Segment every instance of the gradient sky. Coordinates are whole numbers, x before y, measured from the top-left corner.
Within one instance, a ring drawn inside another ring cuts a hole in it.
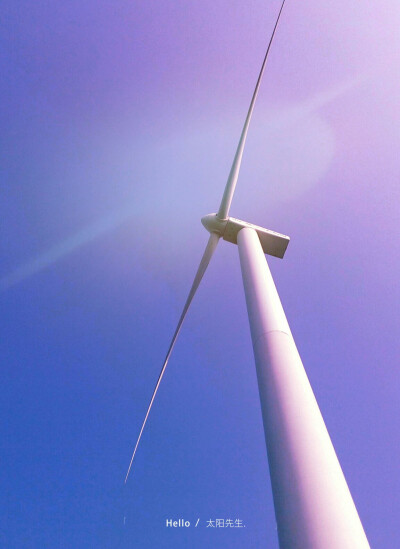
[[[166,351],[207,239],[199,218],[218,207],[263,55],[279,8],[279,1],[204,0],[200,2],[15,0],[3,2],[0,44],[1,189],[0,212],[1,391],[0,546],[9,549],[154,548],[277,549],[277,541],[253,355],[236,246],[221,242],[194,301],[160,389],[126,488],[122,486],[131,453]],[[287,0],[251,125],[231,215],[291,236],[285,260],[269,260],[291,328],[369,539],[373,548],[394,549],[400,538],[400,448],[399,287],[400,3],[396,0],[351,0],[298,2]],[[219,518],[243,519],[245,529],[206,529],[206,521]],[[165,519],[201,520],[197,529],[166,529]]]

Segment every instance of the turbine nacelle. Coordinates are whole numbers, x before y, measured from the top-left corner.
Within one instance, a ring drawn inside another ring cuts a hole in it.
[[[283,258],[289,242],[290,238],[285,235],[257,226],[241,220],[230,217],[221,220],[216,213],[205,215],[201,220],[202,224],[210,233],[214,233],[221,237],[226,241],[237,244],[237,236],[240,230],[246,227],[254,229],[257,233],[263,250],[265,254],[271,255],[276,257]]]

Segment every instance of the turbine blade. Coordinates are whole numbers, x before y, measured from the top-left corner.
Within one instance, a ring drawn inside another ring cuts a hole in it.
[[[244,147],[250,122],[262,78],[271,46],[279,21],[285,2],[285,0],[283,0],[275,24],[267,49],[258,78],[247,115],[245,121],[236,152],[232,166],[230,171],[221,202],[217,215],[218,218],[222,219],[226,219],[228,216],[236,185],[239,173]]]
[[[174,334],[167,353],[153,393],[133,452],[125,479],[126,484],[140,440],[156,395],[165,371],[171,354],[182,326],[184,320],[190,305],[197,290],[214,252],[217,246],[220,236],[214,233],[211,233],[200,263],[187,299],[180,317]]]

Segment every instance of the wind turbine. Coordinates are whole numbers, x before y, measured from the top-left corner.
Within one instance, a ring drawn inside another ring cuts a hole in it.
[[[174,346],[191,303],[217,246],[221,238],[238,246],[256,367],[279,541],[280,549],[367,549],[369,545],[351,495],[295,344],[266,259],[265,254],[283,258],[289,242],[289,237],[228,216],[237,181],[249,126],[271,45],[285,4],[283,0],[274,27],[256,84],[218,212],[204,216],[201,220],[210,235],[191,288],[170,344],[139,434],[125,478],[126,483],[148,418]]]

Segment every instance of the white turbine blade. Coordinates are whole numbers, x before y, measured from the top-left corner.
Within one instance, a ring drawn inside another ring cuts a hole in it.
[[[283,0],[266,52],[258,78],[244,125],[238,145],[232,166],[230,171],[221,202],[217,215],[218,218],[225,219],[228,217],[230,207],[233,197],[239,173],[244,147],[250,122],[262,78],[266,64],[267,59],[270,49],[279,21],[285,2],[285,0]]]
[[[171,354],[175,344],[184,320],[190,305],[197,290],[214,252],[217,246],[220,236],[214,233],[211,233],[206,247],[196,274],[194,280],[172,339],[167,353],[153,393],[134,449],[128,469],[125,479],[126,484],[137,449],[145,426],[151,409]]]

